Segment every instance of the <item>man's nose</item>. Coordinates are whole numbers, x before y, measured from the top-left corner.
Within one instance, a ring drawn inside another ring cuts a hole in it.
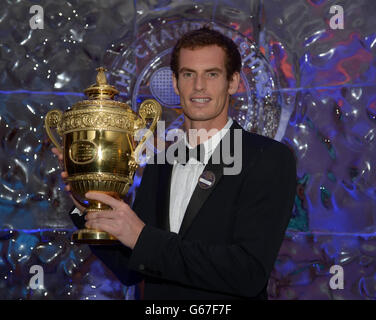
[[[195,90],[200,91],[204,90],[206,86],[206,82],[204,76],[198,75],[195,79],[195,84],[194,82],[195,88]]]

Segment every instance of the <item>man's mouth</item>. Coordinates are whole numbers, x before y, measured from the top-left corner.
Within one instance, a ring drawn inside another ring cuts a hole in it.
[[[211,99],[209,98],[191,98],[191,101],[197,103],[206,103],[210,102]]]

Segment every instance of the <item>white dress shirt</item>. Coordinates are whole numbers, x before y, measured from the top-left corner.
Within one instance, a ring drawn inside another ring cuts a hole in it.
[[[226,125],[219,131],[209,139],[202,143],[205,148],[204,162],[200,162],[194,158],[190,158],[186,165],[179,164],[176,160],[174,162],[171,179],[170,190],[170,205],[169,209],[170,231],[178,233],[186,211],[187,207],[198,181],[198,180],[216,147],[231,126],[234,121],[229,117]],[[192,149],[192,148],[187,141],[186,135],[184,135],[184,141],[188,148]]]

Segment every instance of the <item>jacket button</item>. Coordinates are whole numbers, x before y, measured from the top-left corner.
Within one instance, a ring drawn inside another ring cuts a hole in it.
[[[146,267],[142,264],[139,265],[139,270],[143,271],[145,268]]]

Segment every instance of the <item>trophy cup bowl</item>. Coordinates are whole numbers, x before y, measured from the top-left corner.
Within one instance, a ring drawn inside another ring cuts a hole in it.
[[[88,214],[95,211],[110,210],[109,206],[98,201],[86,199],[85,194],[89,191],[102,192],[118,199],[126,195],[133,180],[134,173],[138,167],[138,159],[148,138],[152,135],[161,114],[161,107],[159,103],[152,99],[145,100],[140,106],[138,115],[125,103],[114,100],[114,96],[119,93],[117,89],[107,83],[103,67],[96,69],[98,72],[96,82],[84,91],[89,100],[80,101],[64,112],[56,109],[48,112],[45,118],[45,129],[53,144],[63,153],[65,170],[68,174],[67,181],[71,187],[72,196],[85,208]],[[115,237],[104,231],[92,229],[81,229],[73,233],[72,240],[77,243],[96,244],[110,244],[118,241]],[[135,141],[137,130],[146,129],[146,124],[151,121],[149,128],[139,141]],[[62,138],[63,148],[59,143],[52,131],[53,127]]]

